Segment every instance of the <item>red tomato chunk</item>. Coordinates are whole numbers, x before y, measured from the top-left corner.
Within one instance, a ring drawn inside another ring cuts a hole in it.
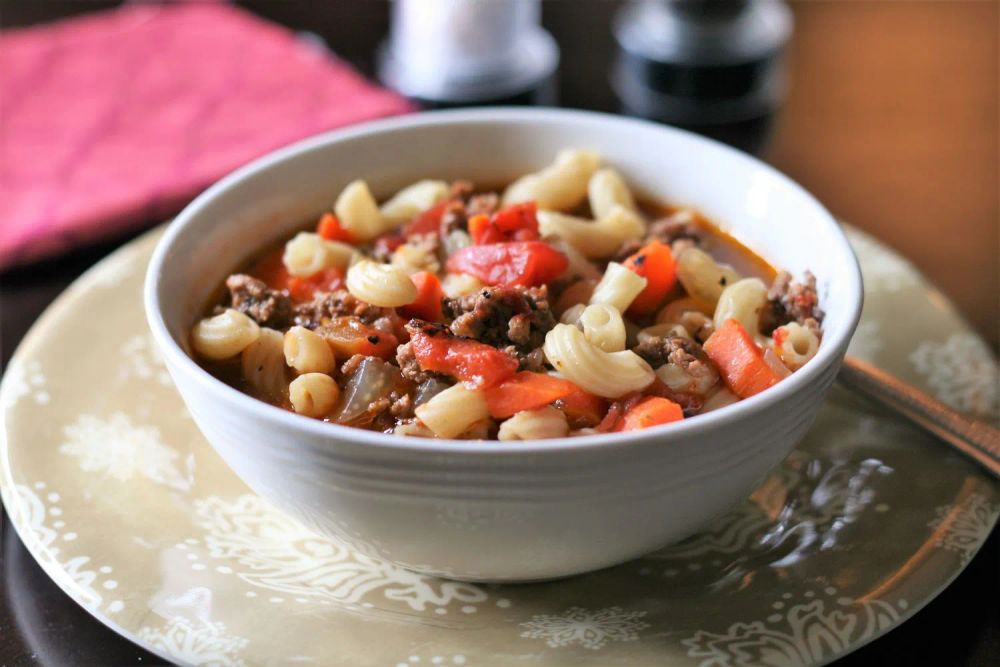
[[[543,241],[521,241],[472,246],[461,249],[449,258],[447,267],[450,272],[471,274],[489,285],[516,286],[530,287],[543,285],[552,281],[564,272],[568,265],[568,258]]]
[[[422,370],[445,374],[479,388],[489,388],[497,385],[516,373],[519,365],[516,359],[492,346],[469,339],[459,338],[449,334],[444,328],[412,321],[408,326],[411,336],[412,349],[417,362]]]

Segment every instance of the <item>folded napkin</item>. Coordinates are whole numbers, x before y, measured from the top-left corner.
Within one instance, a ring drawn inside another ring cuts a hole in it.
[[[411,104],[395,94],[372,85],[317,44],[226,4],[198,2],[162,6],[139,4],[50,25],[0,32],[0,270],[44,258],[174,212],[207,185],[249,160],[282,145],[323,130],[411,110]]]

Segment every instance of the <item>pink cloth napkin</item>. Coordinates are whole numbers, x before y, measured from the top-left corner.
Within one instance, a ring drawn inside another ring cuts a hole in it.
[[[206,186],[242,164],[286,143],[331,128],[408,111],[412,105],[394,93],[375,87],[322,48],[227,4],[198,2],[163,6],[135,5],[50,25],[0,32],[0,270],[50,256],[174,212]]]

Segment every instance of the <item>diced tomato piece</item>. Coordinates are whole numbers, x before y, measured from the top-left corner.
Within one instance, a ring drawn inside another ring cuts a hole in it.
[[[311,301],[317,292],[330,292],[343,287],[343,274],[338,268],[330,268],[318,272],[308,277],[288,277],[287,288],[293,301],[298,302]]]
[[[479,245],[515,241],[527,241],[539,239],[536,202],[532,201],[513,205],[499,211],[488,217],[484,215],[473,216],[469,221],[469,233],[475,244]]]
[[[416,216],[415,218],[402,229],[402,235],[407,238],[411,236],[419,234],[438,233],[440,228],[441,221],[444,214],[450,206],[454,205],[455,200],[446,199],[442,201]]]
[[[627,312],[635,316],[648,315],[657,309],[676,282],[676,265],[669,245],[655,239],[626,259],[623,264],[636,274],[646,278],[647,284],[643,290],[633,301]]]
[[[347,359],[356,354],[390,359],[395,356],[398,340],[393,334],[382,331],[365,324],[356,317],[337,317],[327,324],[316,329],[316,333],[322,336],[333,350],[338,359]]]
[[[479,388],[487,388],[495,386],[513,375],[517,371],[519,364],[515,358],[489,345],[473,340],[455,337],[442,328],[430,326],[414,327],[414,321],[410,322],[409,328],[414,355],[422,370],[443,373]]]
[[[504,418],[509,417],[520,411],[538,409],[580,390],[578,386],[567,380],[536,372],[523,371],[504,381],[486,392],[486,399],[491,415],[496,418]]]
[[[608,412],[608,400],[589,393],[574,385],[574,391],[555,401],[555,406],[561,409],[566,415],[571,427],[575,428],[596,427]]]
[[[317,225],[317,234],[326,240],[342,242],[352,244],[356,242],[353,234],[348,230],[343,228],[339,220],[331,213],[324,213],[321,217]]]
[[[389,256],[406,241],[405,237],[396,232],[391,232],[378,237],[374,243],[375,254]]]
[[[447,266],[449,271],[457,273],[468,273],[491,285],[516,286],[538,286],[550,282],[562,274],[568,265],[568,258],[543,241],[525,241],[472,246],[460,249],[449,258]]]
[[[681,420],[683,419],[683,411],[680,405],[665,398],[654,396],[647,396],[623,413],[621,418],[615,428],[616,431],[633,431]]]
[[[411,281],[416,285],[418,292],[416,300],[408,305],[399,308],[399,312],[406,317],[416,318],[433,322],[440,322],[444,319],[443,312],[443,300],[445,296],[439,278],[433,273],[426,271],[422,271],[410,275]]]
[[[765,361],[763,352],[743,326],[734,318],[725,321],[709,338],[705,343],[704,350],[710,359],[716,364],[725,383],[731,391],[741,398],[746,398],[756,394],[777,383],[781,378]]]
[[[269,253],[256,262],[248,271],[249,275],[263,281],[272,289],[280,290],[286,289],[289,278],[288,272],[283,262],[284,247],[282,246]]]

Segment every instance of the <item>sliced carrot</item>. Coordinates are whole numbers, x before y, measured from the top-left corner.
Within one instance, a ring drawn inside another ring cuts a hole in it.
[[[555,405],[565,413],[572,428],[584,428],[597,426],[608,412],[608,400],[589,393],[575,385],[573,392],[556,400]]]
[[[651,396],[643,399],[625,412],[615,428],[616,431],[635,431],[684,419],[683,418],[683,411],[680,405],[666,398]]]
[[[626,259],[623,264],[632,271],[647,279],[647,285],[633,301],[627,312],[635,316],[649,315],[659,306],[676,282],[676,265],[669,245],[655,239]]]
[[[280,290],[286,289],[289,278],[288,272],[283,262],[284,247],[282,246],[269,253],[256,262],[247,273],[253,277],[263,281],[272,289]]]
[[[317,225],[317,234],[327,240],[348,243],[355,243],[356,240],[351,232],[343,227],[338,219],[331,213],[324,213],[321,217]]]
[[[407,318],[416,318],[434,322],[440,322],[444,319],[442,302],[445,296],[439,278],[433,273],[426,271],[422,271],[410,275],[411,281],[416,285],[418,292],[416,300],[408,305],[399,308],[399,312]]]
[[[743,326],[736,319],[728,319],[709,337],[704,346],[705,353],[718,367],[725,383],[731,391],[741,398],[746,398],[762,391],[779,382],[781,378],[766,362],[763,352]]]
[[[535,372],[522,371],[492,388],[486,391],[486,399],[491,415],[496,418],[507,418],[521,411],[540,408],[580,390],[578,386],[570,381]]]

